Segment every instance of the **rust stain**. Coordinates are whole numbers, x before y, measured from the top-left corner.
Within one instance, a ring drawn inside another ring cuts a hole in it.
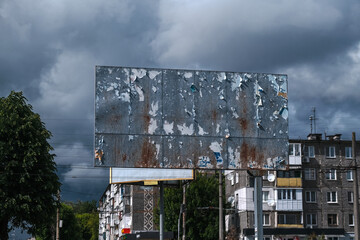
[[[241,165],[243,166],[248,166],[250,162],[251,163],[254,163],[257,164],[252,167],[258,168],[262,168],[264,160],[264,153],[260,151],[254,146],[250,146],[246,143],[245,142],[241,145],[240,154],[240,163],[245,165]]]
[[[122,161],[125,162],[127,158],[127,156],[128,155],[124,154],[122,156]]]
[[[142,146],[141,151],[141,161],[139,161],[135,163],[135,167],[159,167],[159,165],[156,159],[156,149],[155,145],[151,144],[148,140],[145,140]]]
[[[284,97],[283,98],[287,99],[287,93],[281,92],[280,93],[279,91],[278,96]]]
[[[216,121],[217,119],[217,111],[216,110],[212,110],[212,120]]]
[[[240,118],[239,121],[241,128],[244,134],[244,131],[245,133],[248,128],[248,123],[246,119],[244,118]]]

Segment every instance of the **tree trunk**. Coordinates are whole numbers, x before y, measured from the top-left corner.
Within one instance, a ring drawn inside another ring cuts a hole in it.
[[[8,224],[8,219],[0,219],[0,240],[8,240],[8,235],[9,231]]]

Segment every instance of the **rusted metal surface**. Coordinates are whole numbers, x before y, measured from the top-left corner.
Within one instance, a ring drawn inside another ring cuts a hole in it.
[[[288,160],[288,137],[287,76],[275,74],[179,70],[167,69],[149,69],[97,66],[96,71],[95,120],[95,166],[135,168],[189,168],[222,169],[286,169]]]

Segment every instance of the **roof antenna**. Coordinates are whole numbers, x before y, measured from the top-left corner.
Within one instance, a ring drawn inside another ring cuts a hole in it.
[[[314,128],[314,132],[316,135],[317,130],[316,132],[316,108],[314,107],[312,108],[313,114]]]
[[[310,122],[311,134],[314,132],[312,132],[313,130],[313,125],[312,124],[313,120],[313,116],[311,114],[309,117]]]

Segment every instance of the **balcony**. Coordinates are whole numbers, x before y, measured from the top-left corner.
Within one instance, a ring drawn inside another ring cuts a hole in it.
[[[301,188],[302,186],[302,179],[300,178],[279,178],[278,176],[277,181],[277,186],[280,187],[290,187]]]
[[[276,210],[285,211],[302,211],[303,209],[302,204],[302,200],[278,200],[276,204]]]

